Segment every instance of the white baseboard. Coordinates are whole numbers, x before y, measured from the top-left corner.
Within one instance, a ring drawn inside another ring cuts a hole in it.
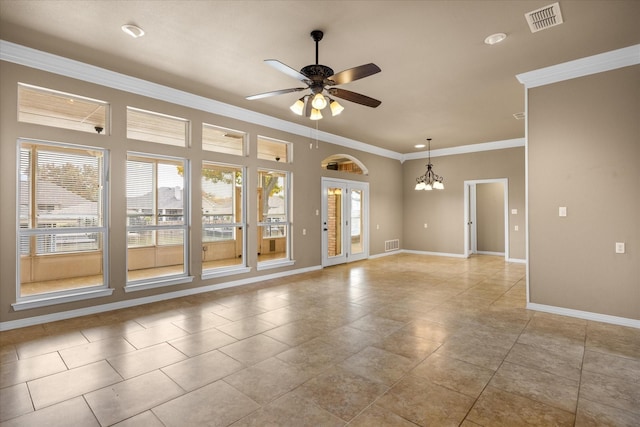
[[[413,250],[403,250],[400,252],[415,254],[427,255],[436,256],[448,257],[461,258],[465,258],[467,257],[463,254],[444,253],[440,252],[419,251]]]
[[[0,331],[4,331],[14,329],[46,323],[89,315],[156,302],[187,296],[199,294],[259,282],[322,269],[322,265],[310,267],[254,277],[212,285],[188,289],[129,300],[99,305],[78,309],[44,315],[25,318],[12,321],[0,322]]]
[[[507,261],[511,263],[517,263],[526,264],[526,259],[521,259],[509,258]]]
[[[504,257],[506,253],[502,252],[498,252],[484,251],[478,251],[476,252],[480,255],[484,255],[499,256]]]
[[[590,312],[540,304],[534,303],[527,303],[526,308],[532,310],[561,315],[594,321],[630,327],[636,328],[640,329],[640,320],[626,318]]]

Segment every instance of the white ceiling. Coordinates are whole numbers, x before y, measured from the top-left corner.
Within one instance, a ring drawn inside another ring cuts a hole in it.
[[[299,82],[265,64],[263,59],[277,59],[295,69],[315,63],[315,45],[308,33],[317,28],[326,33],[320,44],[320,62],[336,72],[373,61],[383,72],[339,87],[382,100],[381,106],[374,109],[342,100],[345,111],[335,118],[327,114],[318,124],[320,130],[402,153],[418,152],[413,146],[431,136],[434,149],[524,137],[524,120],[516,120],[512,114],[524,111],[524,89],[515,78],[517,74],[640,43],[640,0],[560,1],[564,24],[532,34],[523,15],[528,12],[552,4],[553,0],[531,1],[204,1],[0,0],[0,38],[6,40],[130,75],[315,128],[315,122],[294,115],[288,108],[301,94],[293,93],[255,101],[244,100],[247,95],[300,86]],[[134,40],[119,29],[128,22],[140,26],[147,35]],[[509,38],[492,47],[482,43],[486,36],[504,31]]]

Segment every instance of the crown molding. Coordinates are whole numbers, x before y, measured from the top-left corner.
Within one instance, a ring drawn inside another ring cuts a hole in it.
[[[524,84],[527,89],[594,74],[628,66],[640,64],[640,44],[635,45],[579,59],[536,70],[531,71],[516,75],[516,77],[520,83]]]
[[[431,157],[437,157],[463,154],[486,151],[497,150],[525,146],[525,138],[517,138],[514,139],[467,145],[441,149],[431,150]],[[420,159],[428,158],[430,152],[426,151],[422,151],[414,153],[404,154],[401,161],[403,162],[407,160]]]
[[[179,105],[283,131],[305,137],[310,137],[326,142],[398,160],[402,159],[402,154],[358,141],[284,120],[169,87],[49,53],[3,40],[0,40],[0,60],[14,63],[36,69],[80,80]]]

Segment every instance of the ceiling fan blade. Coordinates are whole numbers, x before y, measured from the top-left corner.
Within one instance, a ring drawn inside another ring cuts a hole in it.
[[[331,76],[328,80],[333,81],[335,85],[345,84],[377,73],[382,70],[376,65],[372,63],[370,63],[342,71]]]
[[[327,91],[332,95],[342,99],[370,107],[374,108],[378,107],[381,103],[381,101],[361,94],[343,89],[337,88],[331,88]]]
[[[249,96],[246,97],[247,100],[255,100],[264,98],[283,94],[305,90],[308,88],[288,88],[290,89],[285,89],[273,91],[268,92]]]
[[[279,61],[274,59],[268,59],[264,61],[264,62],[276,69],[298,80],[305,82],[309,81],[308,77],[298,71]]]

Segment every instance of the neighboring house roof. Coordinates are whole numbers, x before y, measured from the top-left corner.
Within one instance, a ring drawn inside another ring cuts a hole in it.
[[[58,185],[48,181],[38,181],[36,188],[36,198],[39,215],[53,215],[58,216],[63,215],[70,216],[96,215],[98,211],[98,206],[97,202],[89,200]],[[20,195],[20,204],[23,210],[29,205],[29,186],[27,182],[27,185],[22,185]],[[44,207],[52,209],[40,209]]]

